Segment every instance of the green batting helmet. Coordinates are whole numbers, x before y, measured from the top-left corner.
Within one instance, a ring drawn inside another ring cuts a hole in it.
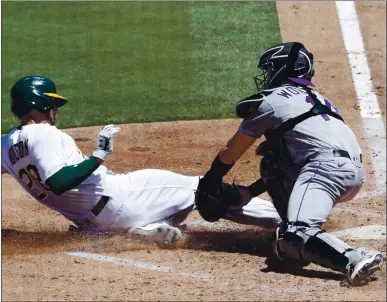
[[[10,93],[11,97],[11,110],[19,119],[31,110],[34,109],[44,112],[51,109],[60,107],[67,103],[68,100],[64,97],[56,93],[56,88],[53,82],[48,78],[37,76],[27,76],[18,80],[13,86]]]

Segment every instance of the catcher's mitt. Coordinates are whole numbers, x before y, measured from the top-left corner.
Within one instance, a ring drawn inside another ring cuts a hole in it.
[[[240,205],[242,201],[242,197],[240,192],[237,186],[233,184],[222,183],[218,190],[210,190],[213,192],[208,192],[205,184],[200,182],[195,195],[195,204],[197,209],[199,213],[203,219],[210,222],[214,222],[220,219],[225,216],[231,206],[236,206]]]

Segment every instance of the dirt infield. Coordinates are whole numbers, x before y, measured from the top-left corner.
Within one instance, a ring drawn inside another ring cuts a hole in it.
[[[210,301],[242,300],[247,301],[304,300],[386,301],[386,276],[385,267],[367,287],[353,288],[347,287],[341,274],[313,265],[298,270],[271,260],[269,234],[263,230],[223,221],[212,225],[204,224],[196,213],[190,215],[182,241],[167,250],[122,235],[89,237],[77,237],[67,231],[69,223],[66,219],[34,201],[9,176],[3,176],[2,184],[2,301],[66,300],[70,301],[113,300]],[[367,182],[361,193],[382,190],[383,195],[358,198],[340,206],[345,210],[335,211],[323,228],[332,231],[365,225],[386,225],[385,188],[377,188],[362,132],[360,115],[355,106],[356,97],[337,17],[334,2],[285,2],[277,2],[283,40],[301,40],[317,58],[315,83],[318,89],[334,101],[360,139],[365,156]],[[106,166],[115,172],[127,172],[147,168],[162,168],[189,175],[201,175],[206,171],[215,155],[237,128],[240,121],[235,119],[211,121],[185,121],[158,123],[121,125],[122,130],[117,136],[114,154]],[[356,4],[375,88],[384,118],[386,102],[385,92],[386,74],[385,65],[386,43],[386,2],[366,2]],[[225,179],[247,184],[258,177],[257,160],[252,147]],[[76,139],[81,151],[88,154],[95,148],[95,137],[99,127],[90,127],[65,130]],[[348,241],[355,246],[365,246],[386,252],[386,240]],[[88,258],[76,257],[65,253],[72,251],[83,251]],[[104,255],[97,261],[89,258]]]

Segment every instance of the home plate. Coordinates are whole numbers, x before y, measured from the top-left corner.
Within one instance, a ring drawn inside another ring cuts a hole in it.
[[[330,233],[340,238],[344,239],[365,240],[369,239],[374,240],[386,239],[386,226],[384,225],[371,225],[367,226],[363,226],[355,228],[348,229]]]

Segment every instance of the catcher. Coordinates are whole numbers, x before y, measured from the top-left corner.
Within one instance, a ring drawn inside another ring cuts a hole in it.
[[[321,230],[321,226],[327,219],[334,205],[354,198],[364,182],[364,173],[361,150],[354,134],[342,118],[339,111],[329,100],[310,88],[314,86],[310,81],[314,75],[313,56],[300,42],[290,42],[273,46],[266,50],[260,58],[258,66],[262,73],[254,78],[259,92],[239,102],[236,106],[236,114],[243,120],[238,130],[216,157],[209,170],[199,182],[196,203],[199,212],[205,220],[213,222],[223,217],[232,206],[240,203],[239,190],[224,186],[221,180],[256,139],[264,135],[266,139],[257,149],[257,154],[263,157],[260,164],[260,179],[247,188],[251,198],[267,191],[283,220],[276,232],[274,244],[274,254],[282,260],[295,261],[301,265],[305,265],[311,262],[344,273],[351,285],[359,285],[367,283],[371,274],[382,266],[384,256],[379,252],[352,247],[330,234]]]
[[[199,180],[199,176],[187,176],[164,170],[152,169],[140,170],[125,174],[115,174],[102,164],[113,154],[113,139],[120,129],[111,124],[103,127],[97,137],[97,150],[90,156],[85,156],[78,148],[72,137],[55,127],[57,111],[69,101],[57,92],[54,83],[48,78],[36,76],[28,76],[16,81],[11,90],[11,110],[20,120],[20,126],[11,130],[7,135],[2,136],[1,143],[2,152],[1,165],[2,173],[9,173],[24,188],[29,195],[41,203],[63,215],[75,224],[71,226],[71,230],[83,234],[93,232],[104,232],[114,230],[122,230],[149,239],[158,244],[168,244],[180,238],[181,232],[178,226],[194,208],[195,193]],[[245,206],[243,204],[230,210],[224,218],[237,222],[275,229],[281,220],[271,203],[257,198]]]

